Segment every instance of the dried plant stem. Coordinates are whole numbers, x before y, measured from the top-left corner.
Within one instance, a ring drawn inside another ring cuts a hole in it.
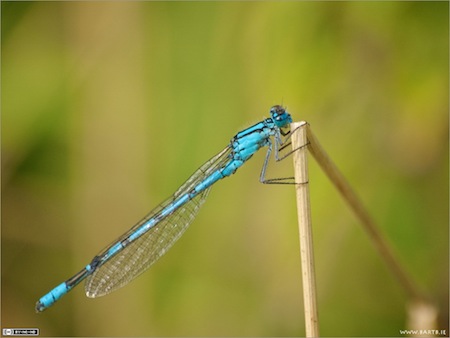
[[[292,141],[292,147],[299,150],[294,152],[293,156],[295,175],[295,182],[305,182],[302,184],[296,184],[296,189],[300,246],[301,263],[304,301],[305,317],[306,337],[319,337],[318,315],[316,295],[315,272],[314,263],[312,230],[308,178],[307,149],[306,145],[307,143],[306,122],[291,123]]]
[[[319,337],[314,265],[309,193],[307,158],[306,147],[308,149],[360,221],[377,250],[410,298],[410,303],[408,307],[408,326],[413,329],[420,328],[436,327],[438,310],[432,302],[422,291],[404,269],[392,251],[391,247],[382,235],[378,227],[351,187],[323,149],[312,132],[308,123],[304,122],[291,123],[292,143],[294,151],[295,182],[302,184],[296,184],[299,229],[303,282],[306,333],[307,337]]]
[[[355,193],[323,149],[312,132],[310,126],[306,125],[307,138],[309,142],[308,147],[310,151],[322,169],[341,194],[344,199],[359,219],[379,253],[385,261],[402,286],[411,298],[416,299],[425,299],[420,289],[408,275],[399,262],[388,244],[382,235],[377,226]]]

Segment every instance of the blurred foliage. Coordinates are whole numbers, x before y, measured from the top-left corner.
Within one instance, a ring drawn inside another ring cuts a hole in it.
[[[411,275],[433,298],[442,310],[438,329],[448,329],[449,206],[448,193],[448,73],[448,2],[1,2],[2,21],[2,327],[38,327],[45,336],[302,336],[304,326],[295,202],[293,188],[262,185],[257,181],[264,154],[259,154],[231,178],[217,184],[195,222],[179,242],[151,270],[126,287],[106,297],[91,300],[84,297],[81,285],[44,314],[34,314],[34,302],[51,288],[77,272],[101,249],[176,189],[201,164],[224,147],[235,133],[267,116],[270,106],[283,102],[296,120],[308,120],[320,141],[360,195]],[[318,167],[311,161],[311,184],[321,335],[326,336],[399,336],[399,329],[405,329],[407,296],[374,249],[362,229]]]

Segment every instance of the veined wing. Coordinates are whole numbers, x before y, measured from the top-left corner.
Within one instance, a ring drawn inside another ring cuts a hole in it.
[[[125,285],[145,271],[167,251],[185,231],[194,218],[205,201],[210,189],[208,188],[168,215],[157,222],[143,234],[127,245],[118,253],[101,263],[86,279],[85,290],[88,297],[97,297],[105,295]],[[102,257],[116,244],[126,239],[137,230],[156,217],[176,200],[190,191],[212,173],[226,164],[230,161],[231,147],[226,147],[223,151],[212,158],[203,165],[176,191],[174,195],[154,209],[143,219],[117,240],[101,252],[97,257]]]

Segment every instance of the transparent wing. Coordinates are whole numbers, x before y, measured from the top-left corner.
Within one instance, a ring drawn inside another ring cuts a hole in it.
[[[126,246],[114,256],[99,265],[86,280],[85,290],[88,297],[97,297],[105,295],[125,285],[145,271],[167,251],[185,231],[194,218],[205,201],[210,189],[208,188],[169,215],[158,222],[144,234]],[[99,254],[100,259],[113,245],[127,238],[143,225],[172,203],[179,197],[190,191],[212,173],[230,161],[231,149],[228,147],[208,161],[201,167],[178,189],[175,194],[150,212],[147,216]]]

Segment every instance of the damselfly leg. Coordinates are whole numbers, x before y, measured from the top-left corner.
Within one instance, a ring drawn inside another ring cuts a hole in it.
[[[260,176],[260,182],[266,184],[305,184],[309,182],[295,182],[295,178],[290,176],[289,177],[271,178],[266,178],[266,174],[272,152],[272,147],[274,147],[274,157],[276,162],[280,162],[291,155],[295,152],[299,150],[303,149],[308,146],[309,142],[295,149],[288,150],[292,143],[291,140],[293,134],[297,132],[300,128],[304,128],[306,124],[307,123],[301,125],[292,131],[290,130],[283,130],[281,127],[278,134],[277,132],[274,136],[274,144],[269,140],[268,150],[266,154]]]

